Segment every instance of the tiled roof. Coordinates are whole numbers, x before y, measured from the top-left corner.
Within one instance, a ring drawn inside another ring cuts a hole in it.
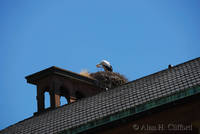
[[[195,59],[159,72],[142,78],[128,83],[117,88],[100,93],[94,96],[83,99],[74,103],[69,104],[43,114],[38,116],[34,116],[30,118],[13,125],[1,131],[1,133],[17,133],[23,134],[32,133],[57,133],[68,129],[77,128],[82,125],[86,124],[90,122],[96,121],[108,116],[112,115],[121,111],[125,111],[129,109],[156,99],[161,98],[172,95],[181,91],[184,91],[195,86],[200,86],[200,58]]]

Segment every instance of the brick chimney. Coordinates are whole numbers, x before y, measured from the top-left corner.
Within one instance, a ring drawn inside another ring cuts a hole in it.
[[[63,96],[66,98],[68,103],[71,103],[77,100],[82,98],[91,96],[96,94],[102,91],[102,89],[98,86],[98,82],[94,79],[86,77],[76,73],[66,70],[53,66],[51,67],[41,71],[25,77],[26,78],[28,83],[33,84],[37,86],[37,107],[38,111],[35,113],[36,115],[45,112],[46,110],[53,109],[60,106],[60,97]],[[48,92],[50,96],[50,108],[46,109],[45,110],[45,105],[44,96],[45,92]]]

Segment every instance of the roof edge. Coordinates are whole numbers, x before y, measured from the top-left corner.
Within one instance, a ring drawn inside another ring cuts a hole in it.
[[[128,82],[120,86],[126,85],[130,83],[131,83],[144,79],[148,77],[152,77],[158,74],[160,74],[167,71],[172,70],[175,68],[176,68],[185,64],[193,62],[197,60],[200,60],[200,57],[196,57],[198,58],[195,58],[191,60],[185,62],[175,65],[170,68],[163,69],[159,71],[152,73],[151,73],[147,75],[136,79]]]
[[[65,134],[74,134],[78,133],[94,128],[111,122],[128,117],[151,109],[158,107],[162,105],[176,101],[190,96],[195,95],[200,93],[200,85],[193,87],[176,93],[172,95],[163,97],[163,98],[156,99],[143,104],[138,105],[134,107],[128,109],[117,113],[112,115],[107,116],[99,120],[95,120],[85,124],[79,126],[75,128],[70,128],[72,129],[65,130],[60,133]]]

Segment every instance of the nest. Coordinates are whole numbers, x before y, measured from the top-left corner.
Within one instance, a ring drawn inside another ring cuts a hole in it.
[[[89,75],[99,81],[100,87],[106,89],[106,88],[109,89],[117,87],[128,82],[128,79],[124,77],[124,76],[120,74],[115,72],[110,72],[100,71],[98,72],[92,73]]]

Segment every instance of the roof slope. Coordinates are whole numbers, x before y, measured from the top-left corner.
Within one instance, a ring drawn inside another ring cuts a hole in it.
[[[1,133],[18,133],[22,134],[33,133],[56,133],[72,128],[76,128],[84,124],[101,119],[104,117],[126,110],[151,101],[160,98],[171,95],[178,92],[183,91],[192,87],[200,85],[200,57],[195,59],[159,72],[142,78],[128,83],[124,85],[108,91],[100,93],[94,96],[87,98],[81,100],[71,104],[63,106],[54,110],[41,115],[32,117],[9,127],[1,131]]]

